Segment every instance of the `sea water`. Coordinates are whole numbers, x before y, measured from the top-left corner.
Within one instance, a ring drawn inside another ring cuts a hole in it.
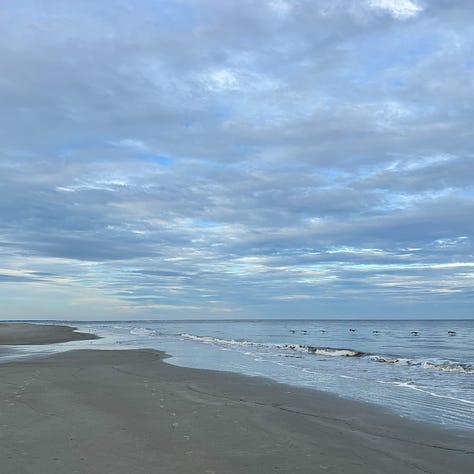
[[[451,428],[474,429],[474,321],[402,321],[240,320],[236,321],[189,321],[77,322],[63,321],[85,331],[104,337],[98,340],[79,341],[53,346],[24,346],[8,358],[46,354],[54,351],[81,348],[117,349],[150,348],[166,351],[171,357],[166,362],[181,366],[237,372],[252,376],[263,376],[287,384],[332,392],[344,397],[377,404],[390,409],[403,416],[444,425]]]

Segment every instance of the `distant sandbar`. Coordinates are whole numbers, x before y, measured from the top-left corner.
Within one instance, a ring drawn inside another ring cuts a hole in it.
[[[74,327],[59,325],[52,325],[25,323],[0,323],[0,345],[37,345],[58,343],[81,340],[97,339],[98,336],[91,334],[76,332]]]

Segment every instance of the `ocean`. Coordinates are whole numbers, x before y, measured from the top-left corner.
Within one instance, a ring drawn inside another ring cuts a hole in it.
[[[98,340],[73,342],[50,346],[22,346],[12,347],[0,354],[0,361],[29,357],[36,357],[60,351],[81,348],[114,349],[152,348],[167,352],[171,356],[166,362],[181,366],[237,372],[252,376],[261,376],[292,385],[331,392],[343,397],[376,404],[389,409],[401,416],[443,425],[449,428],[474,430],[474,320],[373,321],[297,320],[231,320],[225,321],[158,321],[94,322],[62,321],[84,331],[103,336]],[[43,321],[55,324],[59,321]]]

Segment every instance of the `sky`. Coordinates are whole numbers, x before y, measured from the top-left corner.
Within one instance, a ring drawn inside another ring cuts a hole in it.
[[[88,0],[0,0],[0,319],[132,320],[137,319],[352,318],[474,318],[474,2],[468,0]]]

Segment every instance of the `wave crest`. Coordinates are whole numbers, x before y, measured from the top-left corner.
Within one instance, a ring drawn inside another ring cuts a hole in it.
[[[149,336],[159,334],[156,330],[155,330],[144,328],[137,327],[130,330],[130,334],[134,335],[145,336]]]
[[[350,349],[338,348],[325,347],[321,347],[305,345],[284,345],[283,348],[293,350],[302,350],[311,354],[323,355],[327,356],[340,357],[362,357],[366,355],[366,353]]]
[[[474,366],[453,361],[437,361],[422,359],[410,359],[394,356],[372,354],[352,349],[343,348],[323,347],[301,344],[294,344],[262,343],[245,340],[224,339],[216,337],[195,335],[186,333],[183,333],[179,336],[187,339],[209,344],[213,344],[223,347],[227,346],[244,347],[248,347],[252,346],[261,349],[271,351],[278,350],[288,354],[288,351],[314,355],[318,356],[352,358],[358,358],[386,364],[415,366],[424,369],[437,370],[447,372],[455,372],[469,374],[474,374]]]
[[[447,372],[454,372],[470,374],[474,374],[474,366],[469,364],[465,364],[453,361],[446,360],[442,361],[438,361],[418,359],[405,359],[401,358],[399,359],[386,357],[377,355],[370,356],[372,361],[395,364],[400,364],[417,367],[424,369],[437,370]]]
[[[451,372],[457,372],[469,374],[474,374],[474,366],[468,364],[456,363],[445,361],[446,362],[437,363],[429,361],[426,361],[421,364],[423,368],[431,369],[435,370]]]
[[[222,345],[250,346],[264,346],[269,344],[261,344],[249,341],[244,340],[224,339],[219,338],[210,336],[204,336],[194,335],[186,333],[183,333],[179,336],[188,339],[206,343],[212,343]]]

